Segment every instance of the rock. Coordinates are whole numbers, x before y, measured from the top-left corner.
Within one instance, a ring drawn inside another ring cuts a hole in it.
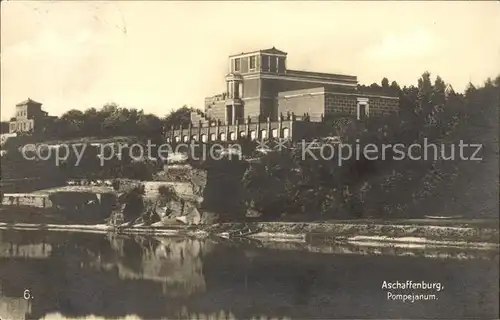
[[[165,225],[163,221],[158,221],[160,222],[156,222],[150,225],[153,227],[161,227]]]
[[[187,224],[187,217],[185,216],[178,216],[180,217],[176,217],[176,221],[183,222],[181,223]]]
[[[248,208],[246,211],[246,217],[260,217],[262,214],[258,211],[252,208]]]
[[[220,218],[218,213],[210,212],[206,211],[201,214],[201,219],[200,223],[203,224],[213,224],[218,222]]]
[[[199,225],[201,222],[201,215],[197,208],[193,203],[187,202],[184,207],[184,215],[185,217],[186,215],[188,224],[192,224]]]
[[[167,215],[172,218],[178,217],[183,215],[183,206],[182,202],[173,200],[171,201],[169,201],[166,206],[166,215]]]
[[[162,218],[166,217],[168,213],[168,208],[165,204],[165,206],[162,206],[158,205],[155,209],[155,213],[158,214],[159,217]]]

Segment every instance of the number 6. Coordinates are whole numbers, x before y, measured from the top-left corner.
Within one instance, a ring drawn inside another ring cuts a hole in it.
[[[24,292],[24,299],[28,300],[29,298],[30,300],[31,295],[30,297],[30,292],[27,288]]]

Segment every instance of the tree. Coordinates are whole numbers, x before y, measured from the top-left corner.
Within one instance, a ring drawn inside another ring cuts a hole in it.
[[[148,136],[152,135],[161,134],[161,130],[163,125],[161,120],[156,116],[152,114],[147,114],[141,113],[138,118],[137,121],[137,132],[139,135]]]
[[[428,115],[432,112],[433,107],[431,99],[433,92],[432,83],[430,77],[430,73],[426,71],[422,75],[418,80],[418,91],[416,105],[416,109],[417,113],[421,115],[420,119],[424,121]]]
[[[488,77],[485,82],[484,86],[487,88],[490,88],[494,86],[492,79],[489,77]]]
[[[431,78],[430,80],[431,74],[427,71],[423,73],[421,77],[418,81],[418,87],[420,95],[424,97],[430,98],[430,97],[432,93],[432,87]]]
[[[498,75],[495,80],[495,85],[496,87],[500,87],[500,75]]]
[[[433,91],[433,103],[436,104],[444,104],[446,99],[445,97],[446,85],[444,81],[442,80],[440,76],[437,76],[434,84]]]
[[[126,135],[128,132],[133,131],[125,128],[127,124],[130,125],[131,112],[125,108],[120,108],[115,105],[105,106],[101,112],[104,113],[104,117],[102,125],[105,135],[109,136],[118,135]],[[134,115],[131,116],[134,117]]]
[[[63,137],[65,133],[65,135],[70,136],[81,136],[83,133],[82,129],[84,129],[85,117],[82,111],[76,109],[72,109],[67,112],[61,116],[61,123],[63,127],[63,133],[62,131]]]
[[[465,96],[468,98],[470,98],[475,91],[476,91],[476,87],[471,83],[473,82],[469,82],[467,86],[466,87],[465,92]]]
[[[167,129],[174,127],[176,129],[180,127],[178,126],[183,126],[188,125],[191,121],[191,113],[195,110],[185,105],[179,109],[171,111],[167,116],[165,116],[164,122]]]
[[[95,135],[99,136],[102,135],[102,126],[101,126],[103,119],[102,113],[98,111],[94,108],[89,108],[84,112],[84,116],[85,122],[83,128],[83,130],[84,134],[89,135]]]
[[[381,82],[381,85],[383,89],[388,89],[389,87],[389,80],[385,77],[384,77]]]
[[[393,81],[391,84],[390,88],[395,92],[399,92],[401,90],[400,87],[396,81]]]

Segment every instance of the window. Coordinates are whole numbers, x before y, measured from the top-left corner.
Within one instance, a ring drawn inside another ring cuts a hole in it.
[[[234,62],[234,71],[240,71],[240,59],[235,59]]]
[[[289,130],[288,128],[284,128],[283,131],[283,138],[288,138],[289,136]]]
[[[273,57],[271,58],[270,56],[269,66],[269,70],[272,72],[276,72],[277,70],[277,60],[278,62],[277,58]]]
[[[249,67],[251,70],[256,68],[256,56],[251,56],[250,59],[249,63],[250,67]]]
[[[269,56],[262,56],[262,70],[267,71],[269,70]]]
[[[285,65],[285,58],[281,57],[279,57],[278,60],[278,72],[284,72],[286,68]]]
[[[239,82],[238,84],[237,82],[237,96],[238,94],[237,98],[242,97],[243,97],[243,83]]]
[[[267,133],[267,131],[265,130],[261,130],[260,139],[263,140],[268,138]]]

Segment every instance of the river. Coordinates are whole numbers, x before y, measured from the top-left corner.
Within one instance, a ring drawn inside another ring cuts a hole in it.
[[[369,319],[409,318],[486,319],[498,318],[498,252],[486,258],[456,258],[374,254],[363,253],[345,254],[335,250],[330,254],[293,250],[280,250],[255,242],[236,243],[231,241],[136,237],[113,235],[35,231],[18,231],[0,230],[0,319],[181,319]],[[416,288],[405,290],[400,286],[409,282],[434,286],[430,289]],[[397,280],[400,289],[387,288]]]

